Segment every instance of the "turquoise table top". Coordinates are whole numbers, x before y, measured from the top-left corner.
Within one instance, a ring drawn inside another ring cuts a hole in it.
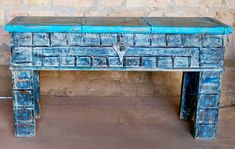
[[[152,33],[175,34],[228,34],[232,33],[232,27],[222,23],[212,18],[202,17],[124,17],[62,17],[28,17],[17,17],[15,18],[5,26],[5,30],[9,32],[67,32],[90,33]]]

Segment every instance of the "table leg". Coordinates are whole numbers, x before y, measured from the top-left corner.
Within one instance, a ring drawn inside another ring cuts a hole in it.
[[[216,136],[218,119],[219,107],[219,102],[221,91],[221,80],[222,72],[214,72],[206,71],[204,72],[200,72],[200,74],[198,80],[199,84],[198,85],[198,96],[196,101],[195,120],[194,133],[194,137],[198,139],[214,139]]]
[[[199,73],[197,72],[183,72],[182,85],[181,91],[180,106],[180,119],[186,120],[190,120],[194,118],[193,117],[195,112],[195,102],[197,97],[198,85],[198,81]]]
[[[221,89],[221,72],[209,71],[203,72],[184,72],[183,77],[181,96],[180,113],[180,118],[187,120],[194,119],[194,137],[197,139],[211,139],[215,138],[217,129],[218,114],[219,110],[219,101]]]
[[[36,135],[36,125],[35,116],[37,115],[36,112],[39,112],[39,106],[38,102],[39,92],[38,93],[39,84],[36,82],[39,82],[38,77],[38,72],[27,70],[12,70],[13,88],[13,113],[14,117],[15,135],[18,137],[31,137]]]

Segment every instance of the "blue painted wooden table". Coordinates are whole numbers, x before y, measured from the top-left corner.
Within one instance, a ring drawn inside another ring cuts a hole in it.
[[[183,76],[180,109],[180,118],[186,120],[194,120],[194,129],[193,134],[196,139],[212,139],[216,137],[221,87],[221,76],[223,71],[225,39],[226,35],[232,33],[232,28],[218,21],[211,18],[149,18],[145,17],[139,18],[122,18],[56,17],[17,17],[5,26],[5,30],[11,33],[11,67],[13,83],[13,109],[14,117],[15,135],[19,137],[28,137],[35,136],[36,132],[36,123],[35,119],[39,117],[40,110],[39,105],[39,70],[94,70],[101,71],[105,70],[128,71],[183,71]]]

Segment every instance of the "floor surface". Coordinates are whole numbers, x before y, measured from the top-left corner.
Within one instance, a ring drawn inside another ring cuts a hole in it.
[[[155,97],[157,98],[141,97],[136,98],[128,97],[43,97],[41,101],[41,118],[37,120],[37,137],[33,138],[17,138],[13,136],[12,115],[11,108],[12,104],[11,100],[0,100],[0,149],[74,149],[160,149],[235,149],[235,107],[225,108],[220,110],[219,126],[217,140],[209,141],[194,140],[191,134],[192,125],[190,122],[179,120],[178,115],[178,109],[179,103],[177,98]]]

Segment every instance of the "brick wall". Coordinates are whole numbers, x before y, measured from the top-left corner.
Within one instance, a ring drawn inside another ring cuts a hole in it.
[[[227,24],[233,25],[234,21],[235,5],[235,0],[149,0],[67,0],[1,0],[0,9],[0,26],[2,26],[16,16],[22,15],[25,16],[182,16],[187,17],[206,16],[215,18]],[[160,95],[169,96],[178,96],[180,92],[181,80],[181,73],[177,72],[158,72],[154,73],[144,72],[63,72],[45,72],[47,71],[41,73],[41,92],[43,95],[80,96],[94,95],[103,96],[156,96]],[[228,39],[228,45],[226,49],[225,58],[226,63],[225,72],[223,79],[223,86],[222,101],[221,105],[230,105],[235,103],[235,84],[233,80],[235,80],[235,62],[232,57],[235,56],[234,47],[235,43],[233,34]],[[6,69],[9,62],[9,46],[8,34],[6,34],[1,27],[0,32],[0,65],[4,66],[0,70],[0,76],[4,79],[0,79],[0,87],[4,89],[0,91],[0,95],[9,95],[11,86],[9,73]]]

